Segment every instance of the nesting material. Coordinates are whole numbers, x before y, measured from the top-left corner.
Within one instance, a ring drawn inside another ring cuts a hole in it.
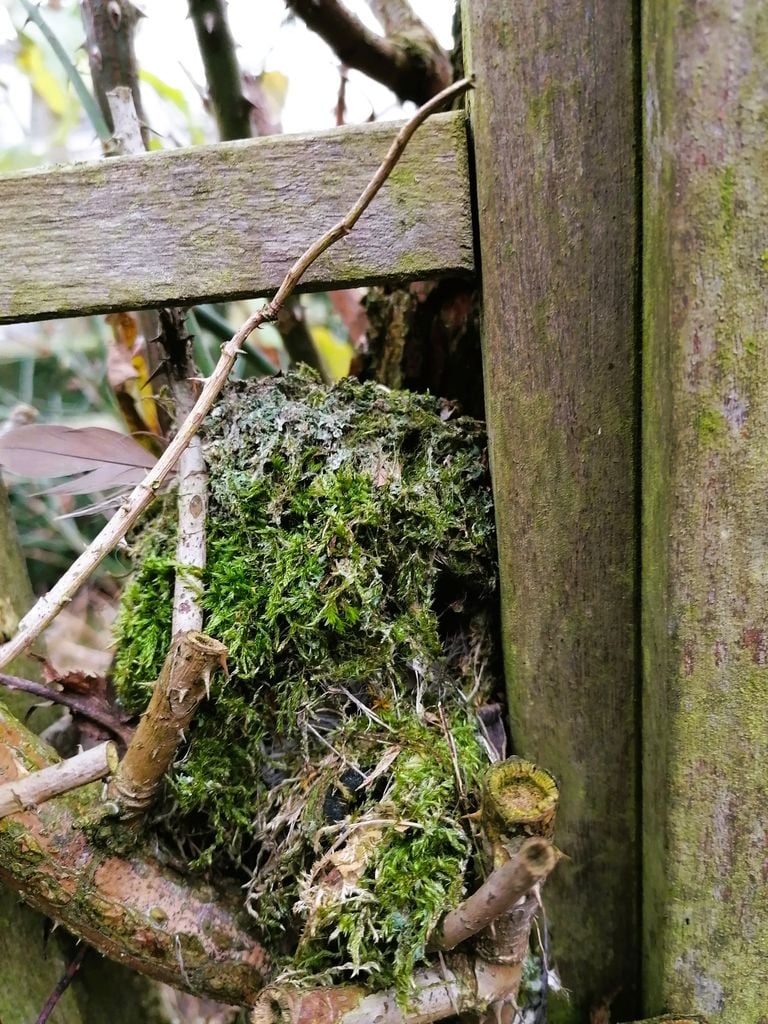
[[[211,415],[203,440],[209,468],[208,563],[202,578],[206,631],[228,649],[229,678],[219,675],[188,731],[186,752],[168,777],[153,827],[194,869],[239,877],[256,927],[290,979],[324,981],[358,977],[367,988],[395,985],[404,994],[416,965],[425,961],[427,938],[443,912],[457,905],[481,880],[483,854],[476,821],[481,777],[490,760],[501,755],[492,713],[493,665],[488,612],[495,607],[495,557],[492,509],[482,429],[475,421],[455,418],[435,399],[346,380],[330,390],[308,373],[233,384]],[[135,538],[136,572],[126,590],[117,627],[116,685],[126,708],[143,712],[169,646],[175,539],[171,502],[166,503]]]

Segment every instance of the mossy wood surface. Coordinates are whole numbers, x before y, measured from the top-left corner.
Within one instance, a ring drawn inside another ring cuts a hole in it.
[[[438,400],[348,380],[328,390],[309,373],[230,386],[206,424],[204,440],[211,481],[204,591],[205,631],[228,646],[229,679],[217,678],[188,729],[189,748],[169,776],[154,827],[198,871],[239,878],[258,934],[275,957],[278,973],[273,982],[355,980],[375,990],[395,984],[404,999],[414,967],[425,960],[427,938],[442,913],[460,902],[481,876],[484,858],[474,818],[484,769],[499,752],[499,708],[489,703],[495,678],[487,615],[495,606],[495,559],[492,512],[482,429],[475,421],[452,419]],[[116,684],[131,711],[143,710],[170,641],[170,600],[174,568],[174,521],[160,509],[137,540],[137,571],[125,594],[117,629]]]
[[[550,1020],[584,1020],[590,1000],[618,992],[616,1012],[637,1016],[638,888],[636,805],[635,511],[636,209],[633,3],[628,0],[488,0],[463,6],[465,56],[478,84],[469,101],[476,170],[483,297],[485,391],[500,564],[504,652],[514,749],[551,769],[562,785],[557,844],[569,855],[546,888],[554,954],[574,1001],[570,1008],[550,1007]]]
[[[4,1024],[29,1024],[36,1019],[50,994],[64,973],[74,950],[74,942],[61,932],[48,937],[51,922],[20,903],[18,896],[10,890],[0,890],[0,1021]],[[80,973],[50,1018],[51,1024],[99,1024],[108,1019],[117,1024],[132,1024],[138,1017],[149,1024],[162,1019],[154,988],[146,979],[136,977],[126,969],[102,960],[95,953],[89,955]],[[32,600],[32,593],[4,487],[0,481],[0,635],[11,635]],[[23,715],[32,702],[26,695],[4,692],[3,697],[18,715]],[[21,658],[14,666],[19,671],[36,672],[34,663]],[[35,712],[34,725],[45,725],[50,716]],[[118,988],[129,998],[116,1005],[113,995]]]
[[[105,842],[103,819],[109,812],[100,783],[91,784],[0,820],[0,884],[16,890],[29,905],[61,923],[100,952],[148,976],[224,1002],[250,1004],[269,973],[269,957],[243,924],[242,906],[236,890],[225,891],[182,875],[159,856],[153,842],[137,846],[138,832],[132,827],[127,839],[112,827]],[[53,751],[0,706],[0,782],[13,781],[24,771],[33,771],[53,762]]]
[[[317,236],[337,222],[347,211],[376,171],[399,126],[391,123],[348,127],[310,135],[280,136],[0,176],[0,252],[0,322],[266,294],[277,287],[293,262]],[[348,238],[321,256],[308,271],[300,287],[312,289],[386,281],[400,282],[473,269],[472,231],[465,132],[461,114],[438,114],[419,129],[384,187]]]
[[[768,9],[762,0],[702,0],[695,4],[657,0],[644,5],[643,43],[645,132],[644,289],[643,605],[644,689],[644,855],[646,1012],[695,1012],[722,1024],[757,1024],[768,1015],[768,890],[766,886],[768,719],[768,322]]]

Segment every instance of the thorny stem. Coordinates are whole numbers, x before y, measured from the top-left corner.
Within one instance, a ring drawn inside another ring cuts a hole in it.
[[[249,103],[243,94],[241,73],[237,58],[235,44],[227,19],[225,0],[188,0],[189,13],[194,27],[199,49],[203,60],[211,105],[216,120],[219,137],[223,141],[250,137]]]
[[[0,785],[0,819],[37,806],[53,798],[114,773],[118,765],[117,750],[113,742],[109,741],[56,764]]]
[[[154,499],[159,489],[198,430],[223,388],[243,344],[254,330],[262,324],[273,320],[306,271],[318,257],[337,241],[349,233],[381,188],[417,129],[432,113],[470,88],[472,81],[465,78],[439,93],[421,107],[401,129],[371,180],[345,217],[311,244],[289,270],[273,299],[249,317],[229,342],[224,345],[217,365],[205,384],[193,408],[158,461],[85,551],[45,596],[40,599],[22,621],[15,637],[0,647],[0,669],[24,651],[69,601],[94,570],[135,523]]]

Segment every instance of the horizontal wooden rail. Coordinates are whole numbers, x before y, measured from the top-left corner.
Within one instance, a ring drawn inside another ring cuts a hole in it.
[[[280,136],[165,152],[0,176],[0,323],[267,294],[277,287],[291,263],[313,237],[336,222],[367,183],[400,125],[388,123],[349,127],[308,135]],[[329,250],[307,273],[304,290],[401,281],[474,270],[466,140],[462,113],[438,114],[420,129],[381,193],[349,238]]]

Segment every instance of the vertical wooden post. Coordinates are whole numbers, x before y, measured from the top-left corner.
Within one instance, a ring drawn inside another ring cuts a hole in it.
[[[644,6],[644,441],[643,445],[644,851],[644,908],[646,1009],[703,1014],[710,1022],[753,1023],[768,1020],[768,806],[766,802],[768,742],[768,11],[763,0],[650,0]]]
[[[478,83],[469,105],[475,160],[483,294],[485,390],[499,543],[503,640],[515,752],[538,761],[560,777],[563,803],[556,839],[569,858],[547,890],[555,957],[574,1001],[550,1013],[550,1021],[585,1020],[589,1003],[616,996],[616,1007],[625,1017],[640,1016],[636,1003],[639,887],[636,842],[636,482],[636,276],[635,29],[633,0],[463,0],[465,55]]]

